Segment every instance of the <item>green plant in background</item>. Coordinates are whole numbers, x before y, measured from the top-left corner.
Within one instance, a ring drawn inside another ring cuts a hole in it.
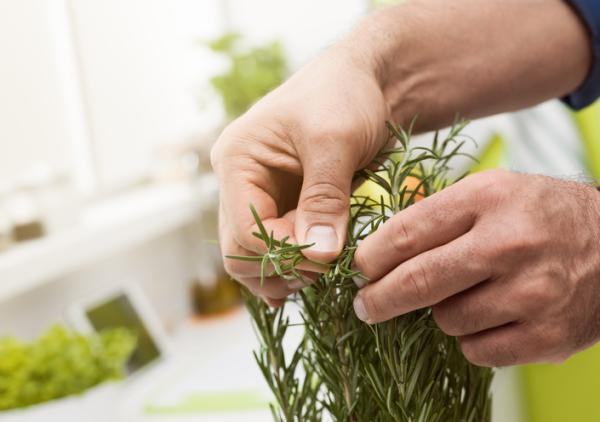
[[[390,136],[400,142],[399,146],[383,152],[375,161],[376,170],[363,170],[356,176],[367,180],[377,188],[377,194],[355,194],[351,199],[348,237],[343,252],[315,284],[308,285],[295,297],[288,300],[297,303],[303,322],[305,337],[289,357],[283,342],[291,326],[283,308],[273,309],[251,295],[247,294],[247,303],[262,346],[255,354],[257,362],[278,403],[271,408],[275,421],[319,421],[326,417],[336,421],[475,422],[489,421],[491,417],[491,398],[489,390],[493,375],[491,370],[473,366],[463,357],[455,338],[447,336],[435,325],[430,309],[419,310],[383,323],[370,326],[355,318],[352,303],[357,290],[352,278],[361,275],[352,270],[353,255],[359,241],[375,230],[393,215],[424,197],[444,189],[448,183],[449,161],[459,154],[466,139],[459,134],[465,125],[459,122],[442,141],[437,134],[430,148],[410,146],[411,131],[389,125]],[[296,267],[306,259],[301,251],[309,245],[290,245],[286,239],[276,240],[266,230],[252,208],[259,232],[254,235],[264,241],[268,251],[262,256],[228,258],[259,262],[262,267],[262,277],[277,276],[287,280],[303,279]]]
[[[234,118],[242,114],[258,100],[283,82],[287,74],[287,66],[282,47],[277,41],[267,45],[253,48],[243,48],[241,41],[241,36],[236,33],[230,33],[209,43],[209,49],[224,56],[231,62],[228,71],[211,79],[211,84],[222,98],[226,113],[229,118]]]
[[[384,6],[397,4],[401,2],[403,0],[369,0],[369,1],[371,8],[375,8]]]
[[[32,343],[25,343],[11,337],[0,339],[0,411],[24,407],[72,395],[79,394],[107,380],[124,378],[125,365],[136,344],[135,336],[125,329],[109,329],[98,334],[84,335],[71,332],[60,326],[54,326]]]

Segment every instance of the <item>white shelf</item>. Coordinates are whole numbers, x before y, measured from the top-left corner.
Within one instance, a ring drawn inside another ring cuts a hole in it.
[[[164,184],[142,188],[96,203],[85,210],[78,222],[68,229],[37,240],[25,243],[0,254],[0,301],[6,300],[19,294],[60,278],[85,266],[109,256],[116,254],[175,230],[199,219],[201,212],[210,200],[216,188],[215,179],[211,176],[203,176],[193,182],[184,182]]]

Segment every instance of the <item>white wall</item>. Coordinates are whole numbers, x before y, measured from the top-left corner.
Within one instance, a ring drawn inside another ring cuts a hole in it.
[[[330,0],[326,1],[314,0],[251,0],[230,0],[228,9],[229,19],[232,29],[236,30],[247,36],[250,42],[265,42],[277,39],[282,41],[293,66],[298,67],[306,62],[320,51],[349,30],[365,13],[368,9],[368,2],[364,0]]]
[[[69,92],[65,87],[63,53],[61,45],[62,30],[57,30],[55,13],[61,2],[41,0],[1,0],[0,5],[0,181],[5,182],[20,177],[27,168],[35,163],[42,162],[59,169],[66,169],[69,165],[69,144],[73,135],[72,126],[68,112],[71,106]]]
[[[218,126],[222,118],[222,112],[207,88],[209,76],[219,68],[219,60],[200,45],[199,40],[217,37],[223,30],[222,8],[219,0],[134,0],[123,2],[116,0],[0,0],[0,182],[20,178],[30,167],[41,164],[72,175],[74,184],[87,194],[96,190],[108,191],[130,185],[147,176],[158,145],[182,143],[191,136]],[[208,107],[199,107],[202,102],[209,103]]]
[[[93,137],[94,150],[97,161],[99,178],[105,189],[131,183],[143,177],[151,167],[155,147],[161,144],[181,142],[210,124],[209,120],[202,122],[198,107],[199,88],[194,85],[203,78],[191,49],[200,54],[201,47],[194,43],[206,23],[215,30],[220,27],[218,9],[202,2],[153,0],[132,0],[124,2],[117,0],[69,0],[78,48],[85,95]],[[192,24],[199,28],[195,33],[189,30]]]
[[[222,121],[223,114],[209,84],[210,76],[222,70],[225,63],[200,44],[229,30],[241,31],[251,44],[275,40],[282,40],[293,69],[307,61],[351,27],[367,9],[365,0],[300,1],[292,0],[201,0],[0,0],[0,181],[18,178],[30,167],[40,163],[72,175],[72,183],[85,193],[105,192],[126,187],[144,178],[151,168],[157,146],[182,142],[192,135],[218,127]]]

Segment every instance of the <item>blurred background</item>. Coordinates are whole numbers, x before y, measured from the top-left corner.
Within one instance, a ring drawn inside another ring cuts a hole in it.
[[[256,345],[248,314],[242,309],[239,289],[223,272],[216,240],[217,187],[208,162],[209,149],[225,125],[382,2],[362,0],[127,0],[0,0],[0,339],[0,421],[53,420],[88,420],[173,421],[269,420],[268,395],[250,352]],[[496,167],[582,179],[600,178],[600,113],[596,105],[575,115],[556,100],[522,112],[492,117],[472,123],[466,132],[479,141],[479,163],[456,162],[458,169],[478,171]],[[494,420],[500,422],[600,421],[600,349],[594,348],[558,366],[541,365],[499,371],[495,386]]]

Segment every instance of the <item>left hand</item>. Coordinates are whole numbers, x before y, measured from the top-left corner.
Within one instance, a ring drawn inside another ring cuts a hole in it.
[[[559,362],[600,340],[600,193],[590,186],[539,176],[497,171],[490,171],[468,177],[443,191],[423,200],[394,216],[360,245],[355,255],[355,267],[372,281],[358,293],[354,303],[357,316],[369,323],[381,322],[420,308],[432,306],[434,319],[446,334],[458,337],[464,356],[475,365],[495,367],[535,362]]]

